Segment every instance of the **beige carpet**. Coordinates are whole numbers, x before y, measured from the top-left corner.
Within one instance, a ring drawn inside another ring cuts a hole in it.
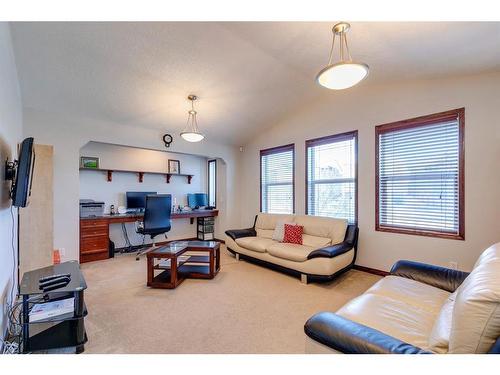
[[[88,285],[85,295],[86,302],[89,312],[86,322],[88,340],[85,353],[304,353],[304,341],[303,324],[314,313],[325,310],[334,311],[350,299],[362,293],[381,277],[358,271],[352,270],[332,282],[324,284],[301,284],[299,279],[243,261],[237,262],[223,246],[221,250],[222,268],[214,280],[185,280],[176,290],[151,289],[146,286],[146,259],[136,262],[134,255],[122,255],[108,260],[83,264],[82,268]]]

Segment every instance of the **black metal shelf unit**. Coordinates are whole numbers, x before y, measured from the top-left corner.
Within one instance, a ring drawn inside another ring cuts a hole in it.
[[[20,294],[23,299],[22,321],[23,353],[31,352],[50,351],[56,349],[74,348],[76,353],[84,352],[84,345],[87,341],[87,337],[84,324],[84,319],[88,313],[84,301],[84,291],[87,287],[77,261],[72,261],[27,272],[23,276],[20,288]],[[47,321],[39,322],[29,322],[30,306],[39,301],[37,295],[43,302],[47,302],[74,297],[74,316],[60,319],[55,318]],[[57,274],[71,274],[71,281],[64,287],[45,293],[39,289],[38,282],[40,278]]]
[[[202,241],[209,240],[213,240],[214,238],[214,230],[215,218],[213,217],[201,217],[197,218],[197,239]]]

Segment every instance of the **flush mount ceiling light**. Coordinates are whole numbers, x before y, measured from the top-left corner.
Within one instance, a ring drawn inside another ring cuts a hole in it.
[[[184,129],[180,134],[183,139],[189,142],[198,142],[204,139],[204,135],[200,132],[197,123],[197,113],[194,109],[194,101],[199,98],[195,95],[189,95],[187,99],[191,101],[191,110],[188,111],[188,119],[186,125]]]
[[[346,89],[355,85],[367,77],[369,70],[368,64],[353,62],[349,51],[346,34],[350,27],[349,23],[342,22],[335,25],[332,30],[333,34],[333,38],[328,65],[318,73],[316,80],[320,85],[329,89],[338,90]],[[339,50],[339,55],[340,61],[336,63],[332,63],[336,36],[339,36],[340,41]]]

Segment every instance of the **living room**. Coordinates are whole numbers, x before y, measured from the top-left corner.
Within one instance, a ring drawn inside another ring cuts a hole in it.
[[[258,367],[261,354],[271,354],[279,367],[284,354],[498,354],[500,350],[500,167],[500,131],[497,119],[500,96],[500,23],[484,8],[481,15],[460,7],[455,17],[443,9],[433,18],[403,10],[388,19],[370,7],[371,17],[350,12],[297,16],[295,6],[284,19],[272,6],[259,18],[259,6],[246,16],[229,10],[225,18],[213,13],[185,18],[182,5],[163,20],[147,13],[131,17],[126,5],[114,18],[98,9],[81,17],[65,10],[6,14],[0,25],[0,147],[5,166],[1,199],[0,305],[1,346],[3,354],[80,354],[128,354],[139,364],[146,359],[137,354],[157,354],[155,362],[182,361],[174,354],[252,354]],[[472,367],[482,356],[436,356]],[[204,356],[191,358],[203,369]]]

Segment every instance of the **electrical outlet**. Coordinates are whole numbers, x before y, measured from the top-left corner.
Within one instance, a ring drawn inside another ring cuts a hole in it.
[[[458,270],[458,262],[454,261],[450,261],[449,264],[449,268],[456,270]]]

